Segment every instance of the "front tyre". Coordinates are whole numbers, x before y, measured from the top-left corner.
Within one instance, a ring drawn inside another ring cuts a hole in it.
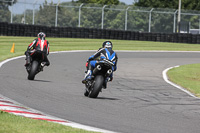
[[[28,75],[28,79],[30,80],[34,80],[36,73],[37,73],[38,65],[39,64],[38,61],[33,61],[31,65],[31,69],[29,74]]]
[[[97,75],[94,80],[94,82],[95,82],[93,87],[90,92],[89,95],[90,98],[96,98],[101,90],[102,88],[103,83],[104,81],[104,77],[101,75]]]

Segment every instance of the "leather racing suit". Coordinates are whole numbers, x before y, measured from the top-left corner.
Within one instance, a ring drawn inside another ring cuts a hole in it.
[[[45,65],[48,66],[50,65],[50,63],[47,57],[47,56],[49,53],[49,43],[46,39],[45,41],[45,38],[38,38],[36,39],[30,44],[29,45],[26,52],[25,51],[26,58],[26,62],[25,66],[30,64],[32,59],[31,57],[35,55],[33,54],[38,54],[36,53],[37,49],[39,51],[43,51],[44,53],[43,62],[45,62]]]
[[[96,53],[89,57],[86,67],[87,67],[87,72],[85,76],[85,80],[90,79],[92,74],[93,69],[94,69],[97,62],[96,58],[97,59],[101,59],[99,60],[106,59],[111,61],[115,64],[114,65],[112,68],[113,71],[116,71],[117,69],[117,63],[118,59],[117,54],[111,49],[113,48],[100,48]],[[113,73],[112,73],[109,78],[110,78],[109,81],[112,81],[113,77]]]

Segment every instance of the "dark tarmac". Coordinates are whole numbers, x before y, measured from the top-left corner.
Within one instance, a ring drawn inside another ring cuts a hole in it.
[[[85,67],[85,63],[90,55],[91,55],[95,52],[79,52],[59,53],[57,54],[53,53],[48,56],[51,63],[49,67],[44,68],[44,71],[35,76],[35,80],[31,81],[27,80],[27,73],[24,66],[25,62],[24,58],[17,59],[4,64],[0,69],[0,94],[1,94],[26,106],[54,116],[82,124],[122,133],[200,133],[200,100],[194,98],[174,87],[168,84],[163,80],[162,71],[169,67],[186,64],[200,63],[200,53],[196,52],[117,52],[119,57],[118,64],[118,69],[114,74],[114,80],[108,84],[108,88],[103,90],[99,95],[97,99],[88,98],[84,96],[84,86],[81,82],[84,76]]]

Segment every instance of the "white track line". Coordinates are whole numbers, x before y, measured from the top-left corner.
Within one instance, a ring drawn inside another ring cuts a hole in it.
[[[184,88],[170,81],[169,80],[167,74],[167,72],[171,69],[179,67],[180,66],[173,66],[175,67],[171,67],[166,69],[162,72],[163,76],[163,79],[169,84],[175,87],[184,92],[193,97],[197,99],[200,99],[199,97],[197,97],[193,94]]]
[[[16,57],[4,60],[5,61],[0,62],[0,67],[1,69],[2,65],[10,61],[24,57],[26,56],[19,56],[17,57]]]

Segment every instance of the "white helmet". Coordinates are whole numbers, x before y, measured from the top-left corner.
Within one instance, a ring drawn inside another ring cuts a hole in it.
[[[112,48],[113,46],[111,41],[105,41],[102,46],[104,48]]]
[[[41,38],[45,39],[46,35],[45,33],[41,32],[39,33],[38,34],[38,38],[43,39]]]

